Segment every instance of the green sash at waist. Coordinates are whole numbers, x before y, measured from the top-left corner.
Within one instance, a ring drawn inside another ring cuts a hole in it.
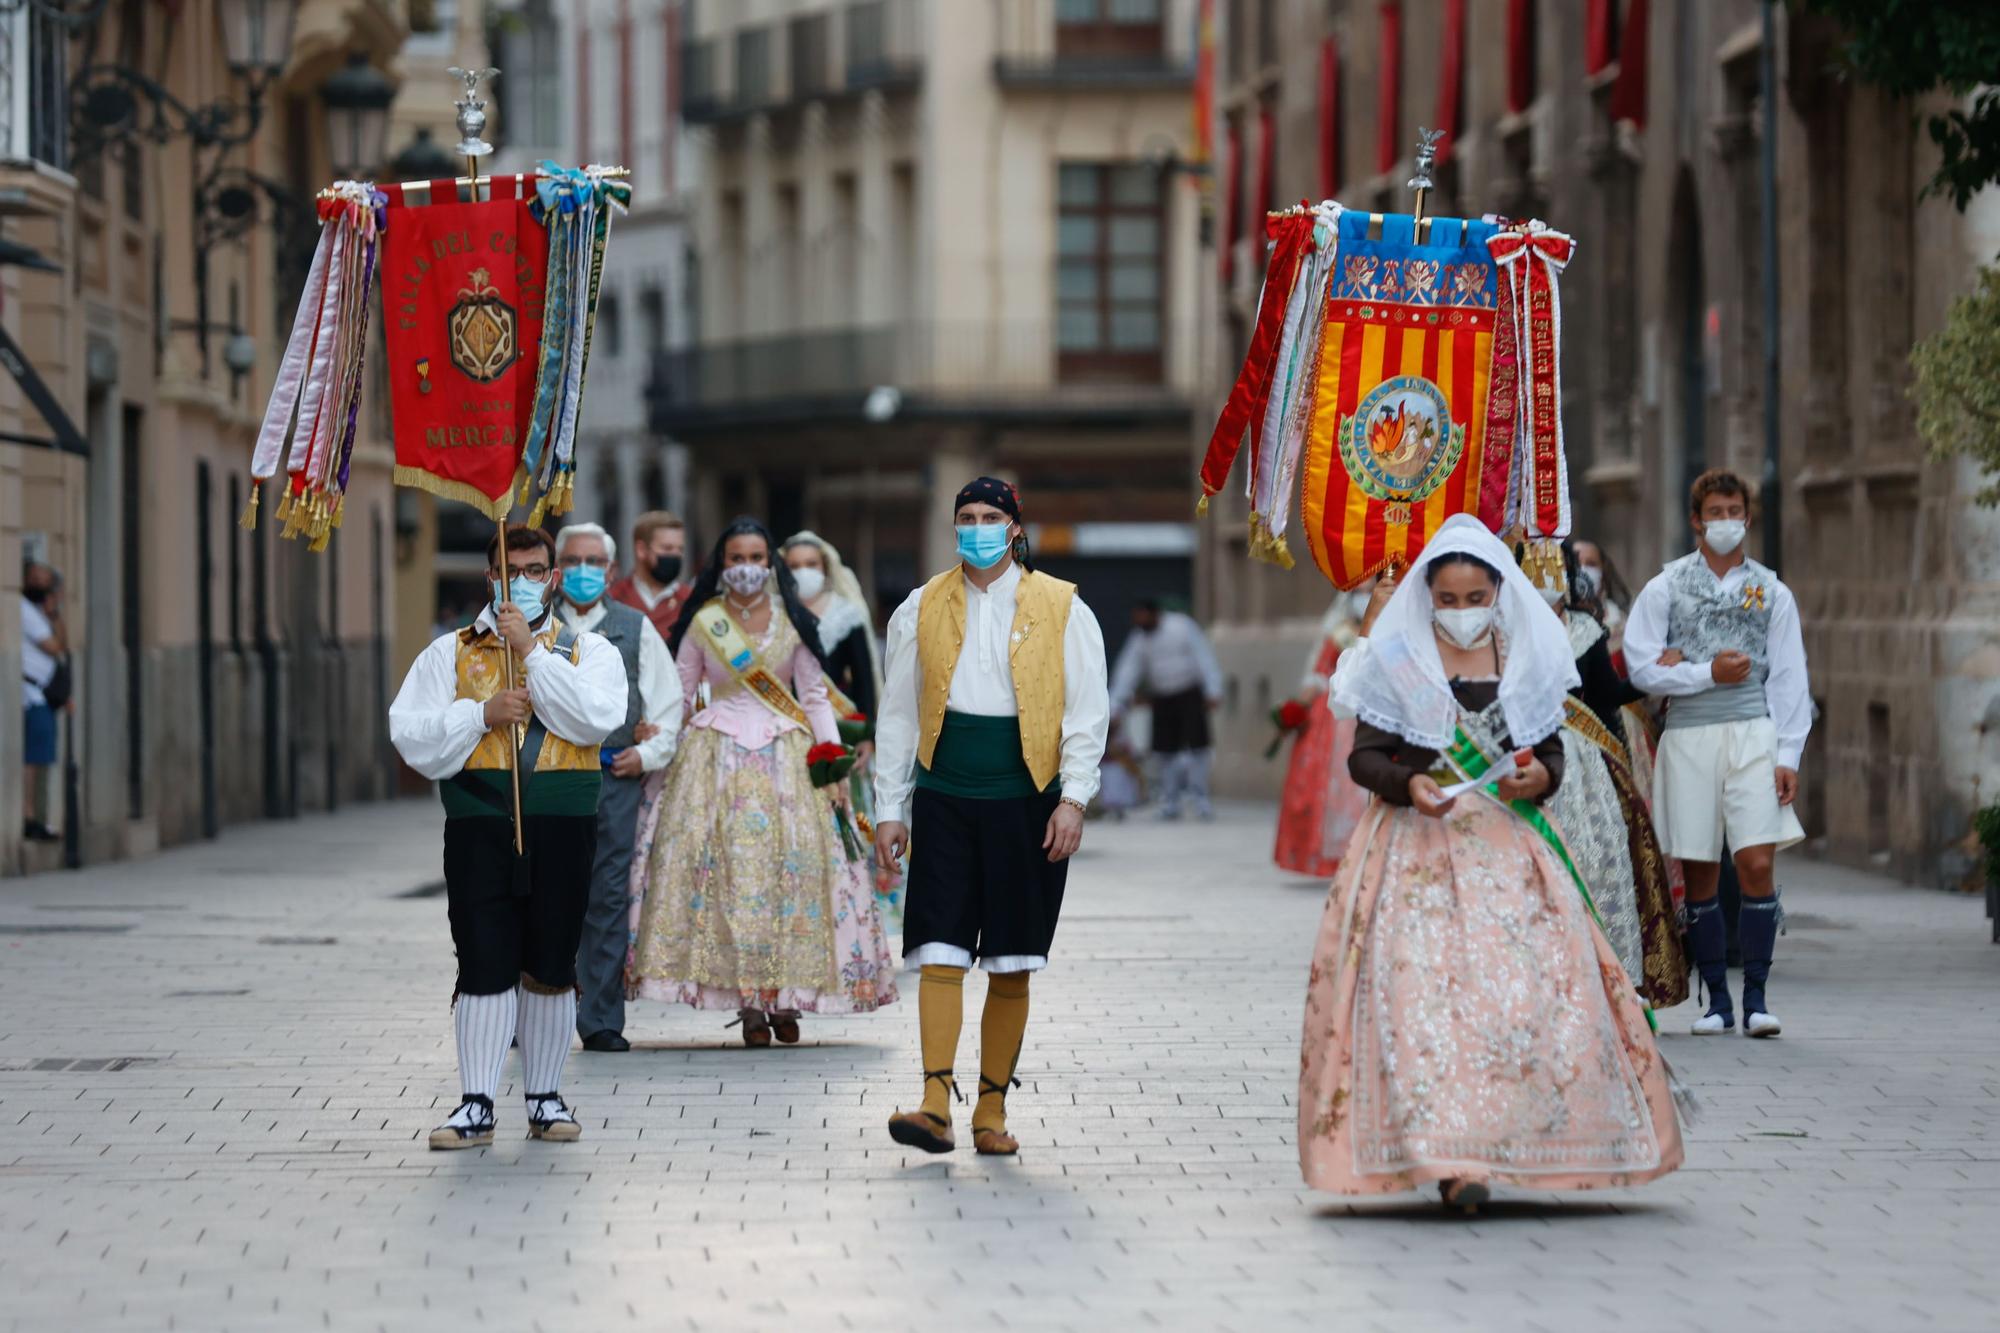
[[[965,799],[1007,799],[1033,796],[1039,794],[1024,759],[1018,717],[977,715],[946,711],[930,766],[917,766],[916,786]]]
[[[523,774],[523,815],[595,816],[602,782],[601,770],[535,772],[531,781]],[[506,818],[512,803],[511,785],[506,770],[466,770],[471,779],[491,788],[499,799],[498,807],[448,781],[437,784],[448,818]]]

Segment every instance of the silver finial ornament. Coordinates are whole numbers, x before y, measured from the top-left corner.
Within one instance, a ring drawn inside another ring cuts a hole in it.
[[[1420,127],[1418,131],[1418,144],[1415,155],[1415,174],[1407,183],[1408,188],[1418,191],[1427,191],[1435,186],[1430,173],[1435,164],[1437,147],[1445,134],[1443,130],[1434,131]]]
[[[497,75],[500,71],[496,67],[473,70],[452,66],[446,72],[463,82],[465,95],[456,101],[456,125],[462,137],[455,150],[462,157],[480,157],[494,153],[494,147],[483,139],[483,131],[486,126],[486,101],[478,96],[480,83]]]

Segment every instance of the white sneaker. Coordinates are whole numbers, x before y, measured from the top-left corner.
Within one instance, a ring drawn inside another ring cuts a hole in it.
[[[1694,1022],[1691,1028],[1691,1034],[1697,1036],[1720,1035],[1733,1030],[1734,1022],[1732,1015],[1720,1013],[1709,1013]]]
[[[1779,1019],[1773,1014],[1762,1011],[1745,1015],[1744,1032],[1746,1036],[1756,1038],[1778,1036],[1782,1030]]]

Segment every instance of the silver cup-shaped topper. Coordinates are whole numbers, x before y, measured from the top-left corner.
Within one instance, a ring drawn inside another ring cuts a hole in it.
[[[1435,131],[1419,127],[1418,144],[1415,155],[1415,173],[1406,186],[1414,191],[1427,191],[1434,187],[1431,171],[1435,164],[1437,146],[1444,136],[1444,130]]]
[[[478,95],[480,82],[498,75],[498,68],[470,70],[452,65],[447,72],[464,83],[464,95],[456,101],[456,125],[461,135],[455,151],[461,156],[480,157],[494,153],[494,147],[482,138],[487,121],[486,101]]]

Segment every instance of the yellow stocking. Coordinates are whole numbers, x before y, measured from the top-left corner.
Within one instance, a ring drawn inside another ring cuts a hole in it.
[[[925,1075],[921,1110],[948,1124],[951,1118],[950,1103],[956,1084],[951,1077],[962,1026],[962,993],[965,968],[926,964],[921,969],[918,997],[921,1054]],[[944,1077],[932,1078],[931,1073],[941,1073]]]
[[[1029,1011],[1029,972],[990,974],[981,1025],[980,1091],[972,1119],[973,1129],[1006,1130],[1005,1096],[1019,1058]]]

